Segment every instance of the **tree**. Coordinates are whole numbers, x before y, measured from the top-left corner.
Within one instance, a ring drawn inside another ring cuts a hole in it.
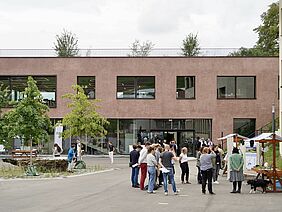
[[[54,49],[58,57],[73,57],[77,56],[79,51],[77,43],[78,43],[78,39],[77,39],[76,35],[69,31],[67,31],[64,29],[61,35],[56,35],[56,43],[54,43]]]
[[[231,56],[278,56],[279,54],[279,2],[277,2],[270,5],[269,4],[269,9],[260,16],[263,24],[252,30],[259,34],[258,35],[258,39],[255,46],[254,47],[249,49],[242,47],[239,50],[229,54]]]
[[[229,56],[267,56],[267,53],[262,50],[263,49],[257,48],[250,48],[240,47],[242,48],[238,48],[240,49],[229,54]]]
[[[143,42],[141,45],[141,42],[139,40],[135,40],[131,45],[130,47],[131,51],[131,53],[127,55],[131,57],[144,57],[149,56],[149,55],[155,44],[154,44],[150,41]]]
[[[278,56],[279,54],[279,2],[277,2],[270,5],[269,4],[269,9],[261,15],[262,24],[253,30],[258,34],[259,37],[257,42],[256,43],[256,48],[260,49],[265,53],[270,56]]]
[[[6,125],[4,116],[2,114],[2,109],[6,107],[10,104],[10,94],[9,89],[2,84],[0,86],[0,144],[2,144],[4,145],[6,149],[11,147],[11,145],[7,138],[7,133],[4,129],[5,124]]]
[[[84,134],[85,135],[96,137],[95,136],[101,137],[107,134],[107,132],[104,127],[110,123],[96,111],[98,107],[96,104],[99,100],[93,100],[89,101],[82,87],[78,85],[73,85],[72,87],[75,93],[69,93],[64,95],[63,98],[68,98],[71,102],[67,105],[72,111],[66,115],[63,119],[62,124],[68,128],[63,132],[63,138],[68,138],[72,136],[77,136],[81,138]]]
[[[6,124],[4,128],[8,133],[8,138],[13,139],[16,137],[18,137],[23,140],[26,144],[29,143],[31,152],[30,156],[30,163],[32,166],[32,149],[33,143],[38,143],[38,141],[47,140],[49,139],[49,134],[48,134],[51,130],[51,124],[50,119],[47,114],[48,106],[42,103],[43,98],[36,84],[36,81],[29,75],[27,83],[27,87],[24,92],[24,97],[16,106],[16,107],[5,114],[5,122]]]
[[[190,33],[183,41],[183,47],[181,48],[182,52],[182,56],[183,55],[187,57],[188,56],[198,56],[200,52],[199,44],[197,34],[195,35],[192,33]]]
[[[0,120],[2,117],[2,109],[8,106],[10,102],[10,93],[8,88],[3,85],[5,84],[1,84],[0,87]]]

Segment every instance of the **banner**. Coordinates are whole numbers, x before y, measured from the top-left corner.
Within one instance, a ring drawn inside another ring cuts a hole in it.
[[[63,126],[61,125],[59,125],[55,127],[54,138],[54,144],[58,144],[58,145],[62,150],[62,138]]]

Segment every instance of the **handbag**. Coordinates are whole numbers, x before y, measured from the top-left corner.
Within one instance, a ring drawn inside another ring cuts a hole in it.
[[[129,167],[132,167],[133,163],[132,165],[132,162],[129,162]]]

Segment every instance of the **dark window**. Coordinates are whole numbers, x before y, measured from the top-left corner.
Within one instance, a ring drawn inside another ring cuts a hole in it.
[[[151,77],[146,76],[142,77],[117,77],[117,98],[120,99],[154,99],[155,97],[155,77]]]
[[[256,91],[255,93],[256,87],[255,77],[227,77],[223,76],[225,77],[217,77],[217,98],[220,99],[255,99]]]
[[[36,82],[38,88],[43,98],[43,103],[44,103],[50,107],[56,107],[56,89],[57,83],[56,76],[33,76],[33,77]],[[12,101],[19,101],[24,98],[24,93],[25,89],[27,86],[27,81],[28,77],[26,76],[0,76],[0,84],[4,84],[5,85],[3,86],[8,88],[11,94],[10,98],[11,98]]]
[[[177,76],[177,80],[176,91],[177,99],[195,99],[195,77],[193,76]]]
[[[233,132],[248,137],[254,137],[255,135],[255,127],[256,119],[240,118],[234,118],[233,121]]]
[[[95,77],[93,76],[78,76],[77,79],[77,84],[81,86],[84,90],[85,95],[87,95],[88,99],[95,99]]]

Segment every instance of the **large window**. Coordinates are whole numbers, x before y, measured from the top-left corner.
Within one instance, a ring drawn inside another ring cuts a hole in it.
[[[93,76],[78,76],[77,79],[77,84],[83,87],[84,91],[88,98],[89,99],[95,99],[95,77]]]
[[[242,118],[234,118],[233,121],[233,132],[248,137],[253,137],[255,135],[255,131],[256,119]]]
[[[121,77],[117,77],[117,98],[120,99],[154,99],[155,97],[155,77],[150,77],[146,76],[142,77],[127,77],[119,76]]]
[[[56,85],[57,83],[56,76],[33,76],[33,78],[36,82],[37,86],[43,97],[43,103],[44,103],[50,107],[56,107]],[[19,101],[24,98],[24,91],[27,86],[27,81],[28,77],[26,76],[0,76],[0,84],[4,84],[4,87],[8,88],[11,93],[11,97],[10,95],[12,101]]]
[[[217,98],[220,99],[255,99],[256,93],[256,78],[251,76],[230,77],[222,76],[218,76],[217,79]]]
[[[177,99],[195,99],[195,77],[193,76],[177,76],[176,94]]]

